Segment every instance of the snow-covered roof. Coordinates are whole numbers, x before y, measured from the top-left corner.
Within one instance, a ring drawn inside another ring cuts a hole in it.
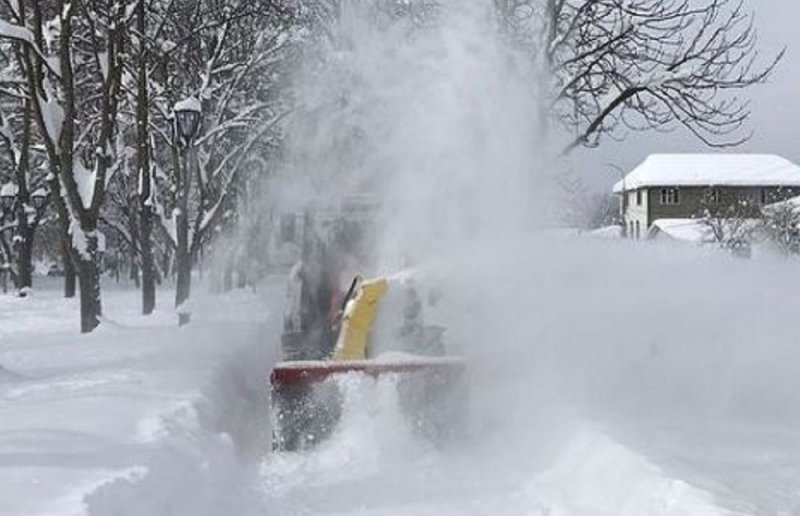
[[[646,187],[661,186],[800,186],[800,167],[786,159],[776,155],[760,154],[719,154],[653,154],[615,185],[613,189],[615,193]]]
[[[707,235],[707,229],[702,223],[695,219],[659,219],[654,222],[648,231],[648,238],[652,238],[662,233],[672,239],[685,242],[700,243],[704,242]]]

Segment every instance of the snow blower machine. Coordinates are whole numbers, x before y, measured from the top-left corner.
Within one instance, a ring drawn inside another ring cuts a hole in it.
[[[350,225],[349,230],[332,232],[334,238],[326,243],[315,235],[310,218],[306,216],[303,225],[306,231],[301,258],[289,274],[288,303],[281,342],[282,361],[275,365],[270,373],[272,413],[273,449],[283,451],[305,450],[312,447],[330,435],[336,428],[342,413],[343,399],[342,381],[350,377],[373,382],[386,381],[395,386],[400,409],[412,432],[439,445],[447,444],[463,430],[467,398],[467,376],[464,358],[447,355],[443,337],[444,327],[423,324],[424,305],[436,305],[439,297],[433,289],[425,299],[421,296],[418,275],[411,271],[370,279],[355,275],[349,282],[349,288],[340,290],[342,271],[363,259],[353,259],[353,250],[364,243],[360,224]],[[355,229],[359,237],[350,239]]]

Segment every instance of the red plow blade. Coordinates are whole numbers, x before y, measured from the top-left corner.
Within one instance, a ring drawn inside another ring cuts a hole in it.
[[[278,363],[273,369],[269,379],[273,386],[313,384],[324,381],[334,375],[357,372],[376,377],[382,374],[397,373],[410,373],[421,372],[435,374],[461,374],[465,368],[464,359],[453,357],[416,357],[399,360],[368,360],[346,361],[290,361]]]
[[[464,358],[404,356],[402,358],[348,361],[290,361],[278,363],[271,372],[273,429],[273,447],[278,450],[295,450],[308,448],[329,435],[337,424],[340,416],[342,397],[336,383],[326,381],[349,374],[362,374],[376,379],[382,375],[396,375],[399,401],[414,431],[436,441],[445,441],[462,429],[467,396],[466,365]]]

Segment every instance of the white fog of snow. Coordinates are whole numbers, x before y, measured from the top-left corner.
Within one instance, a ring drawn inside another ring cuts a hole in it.
[[[480,292],[480,279],[450,287],[445,296],[470,316],[449,327],[448,342],[468,353],[472,377],[470,423],[466,439],[440,449],[413,436],[397,410],[390,377],[376,386],[349,379],[345,415],[335,435],[316,449],[299,453],[270,453],[266,375],[276,357],[283,290],[279,280],[261,286],[260,295],[197,299],[196,320],[187,330],[172,329],[170,310],[145,323],[136,320],[136,293],[108,293],[104,331],[86,338],[74,334],[73,305],[40,288],[32,299],[2,296],[0,400],[4,415],[0,423],[0,513],[12,515],[90,514],[94,516],[121,515],[422,514],[641,515],[793,514],[800,504],[800,443],[795,430],[800,418],[800,400],[796,394],[800,355],[794,343],[799,282],[794,263],[762,256],[743,262],[711,250],[591,239],[537,237],[521,248],[509,246],[493,268],[485,269],[485,251],[466,253],[453,270],[490,279],[495,287]]]
[[[711,249],[573,236],[559,239],[540,230],[556,192],[549,188],[548,151],[539,127],[535,70],[498,38],[481,3],[448,2],[434,24],[412,28],[401,22],[378,24],[364,13],[370,2],[346,1],[325,59],[297,71],[297,95],[304,105],[287,123],[288,155],[285,170],[268,185],[264,211],[331,207],[351,195],[373,196],[380,205],[376,266],[364,274],[393,274],[410,267],[441,291],[440,314],[450,352],[467,358],[470,377],[469,419],[464,437],[439,447],[411,433],[398,407],[392,377],[343,379],[343,416],[333,435],[312,451],[270,452],[267,376],[278,357],[285,277],[272,277],[254,292],[242,291],[224,298],[196,294],[192,323],[183,329],[165,328],[159,314],[144,327],[130,314],[134,296],[112,295],[100,333],[66,338],[60,312],[72,306],[53,298],[0,298],[0,486],[0,514],[122,516],[390,515],[673,516],[790,515],[800,511],[800,394],[798,263],[762,253],[743,261]]]
[[[721,514],[767,508],[756,484],[762,475],[775,480],[768,467],[742,478],[714,461],[739,460],[734,449],[696,461],[680,450],[684,437],[663,432],[660,442],[648,440],[647,424],[703,440],[718,431],[752,421],[755,436],[766,426],[788,439],[796,410],[787,408],[795,382],[757,380],[750,369],[792,351],[791,310],[762,322],[791,296],[786,262],[740,263],[701,250],[664,247],[642,250],[623,243],[555,242],[535,235],[557,193],[549,187],[549,150],[537,123],[536,69],[500,42],[479,4],[449,3],[433,27],[411,29],[401,23],[378,28],[363,11],[366,2],[346,2],[328,67],[302,75],[301,93],[309,108],[290,129],[293,144],[286,188],[277,190],[280,199],[330,205],[350,194],[374,194],[381,202],[379,260],[374,273],[392,273],[405,266],[417,269],[442,290],[443,318],[451,351],[468,356],[472,377],[472,442],[443,453],[405,441],[397,421],[365,423],[362,414],[344,422],[339,434],[314,454],[266,459],[263,474],[269,501],[276,513],[303,514]],[[778,306],[759,300],[760,293],[780,290]],[[647,453],[662,453],[671,448],[660,466],[649,462]],[[780,482],[798,482],[796,466]],[[775,504],[793,508],[794,495]],[[789,380],[795,367],[782,360]],[[719,476],[700,481],[708,470]]]

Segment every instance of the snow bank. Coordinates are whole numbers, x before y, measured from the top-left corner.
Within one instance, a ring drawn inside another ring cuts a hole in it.
[[[0,371],[0,486],[0,512],[3,516],[169,514],[170,508],[185,506],[194,514],[243,514],[236,509],[249,501],[237,488],[245,489],[247,472],[238,454],[248,446],[263,448],[259,435],[242,421],[264,428],[256,416],[256,408],[266,413],[266,401],[253,395],[253,377],[263,382],[268,350],[269,334],[262,334],[268,316],[264,301],[247,290],[223,297],[208,297],[199,292],[195,322],[178,329],[172,309],[161,310],[147,318],[138,315],[140,298],[136,290],[119,290],[110,283],[104,291],[105,318],[99,330],[89,336],[78,334],[77,300],[63,300],[57,290],[39,289],[35,298],[0,297],[0,362],[6,370]],[[13,317],[14,325],[3,320]]]
[[[687,516],[691,515],[714,516],[730,516],[732,513],[715,505],[713,497],[681,480],[672,478],[645,458],[599,432],[585,429],[573,438],[552,468],[532,480],[525,489],[537,502],[541,516],[637,516],[654,515]]]
[[[254,476],[236,454],[234,443],[227,435],[207,431],[199,420],[197,411],[189,406],[161,419],[164,428],[157,443],[144,462],[145,466],[136,474],[110,480],[88,492],[84,500],[89,513],[93,516],[107,516],[189,514],[196,516],[215,515],[243,515],[252,514],[257,492],[252,481]]]
[[[623,230],[622,226],[616,225],[610,225],[588,231],[588,235],[593,237],[609,239],[617,239],[622,238]]]

